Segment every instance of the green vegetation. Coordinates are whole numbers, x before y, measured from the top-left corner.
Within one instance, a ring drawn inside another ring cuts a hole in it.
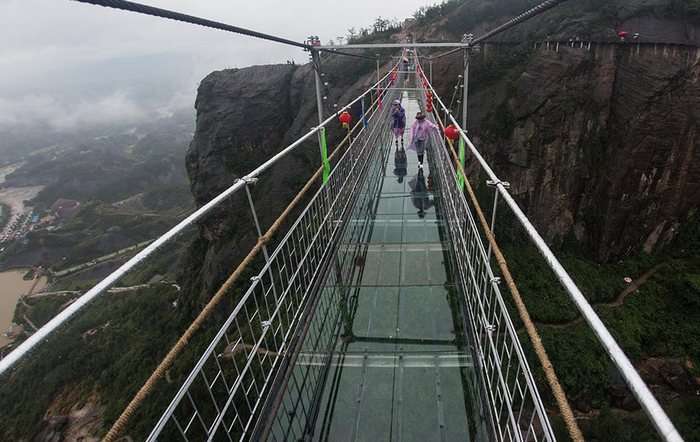
[[[689,376],[697,376],[700,363],[700,329],[696,323],[700,313],[700,258],[697,254],[697,245],[700,240],[700,217],[693,213],[685,224],[674,244],[667,248],[668,252],[653,256],[641,254],[612,263],[600,264],[564,249],[557,253],[564,265],[632,361],[637,364],[651,357],[678,360],[683,366],[687,360],[692,368]],[[578,312],[552,273],[529,241],[516,229],[505,228],[508,218],[504,216],[500,239],[511,270],[531,315],[536,322],[544,343],[562,384],[575,405],[600,411],[600,415],[584,424],[592,440],[618,440],[623,441],[656,440],[656,436],[641,412],[629,412],[615,408],[611,388],[622,388],[622,383],[608,357],[586,324],[580,320]],[[692,391],[675,391],[679,398],[666,405],[686,440],[700,440],[700,424],[690,417],[700,415],[700,402]],[[628,285],[622,279],[628,276],[636,280],[645,273],[651,274],[648,279],[623,299],[619,296]],[[534,355],[529,353],[542,392],[548,397],[549,390]],[[522,333],[521,341],[530,352],[528,338]],[[662,385],[658,391],[674,391],[670,385]],[[506,299],[510,302],[508,294],[504,291]]]
[[[0,419],[4,424],[0,429],[0,440],[33,439],[40,430],[43,416],[50,406],[58,407],[57,413],[65,413],[76,403],[83,403],[89,396],[95,396],[104,409],[103,420],[108,427],[114,421],[201,308],[194,295],[184,289],[180,292],[170,285],[155,285],[135,292],[108,294],[101,297],[45,343],[39,347],[7,377],[0,379]],[[194,337],[168,373],[169,381],[161,380],[156,389],[131,422],[128,434],[136,440],[143,440],[169,402],[182,381],[187,375],[222,323],[224,314],[241,295],[255,269],[251,268],[241,278],[242,282],[230,290],[230,296]],[[23,306],[16,313],[18,322],[22,322],[20,316],[25,313],[40,326],[64,307],[71,297],[57,296],[27,300],[29,307]],[[154,260],[141,275],[146,277],[160,266],[160,262]],[[133,284],[139,275],[130,275]],[[179,269],[189,264],[178,262]],[[166,253],[174,262],[178,259]]]
[[[161,287],[130,294],[113,295],[102,298],[35,351],[33,355],[0,384],[0,396],[2,400],[0,415],[4,424],[0,432],[0,439],[7,440],[31,438],[49,405],[60,401],[60,397],[79,391],[79,397],[85,398],[96,392],[106,408],[105,416],[109,422],[113,421],[134,392],[141,384],[181,330],[182,323],[172,305],[177,293],[170,287]],[[38,305],[50,303],[55,305],[58,301],[41,301]]]
[[[446,16],[457,8],[461,4],[465,2],[462,0],[448,0],[436,5],[430,6],[422,6],[412,15],[417,22],[417,24],[422,25],[433,23]]]
[[[77,296],[53,296],[49,297],[42,297],[30,299],[25,299],[25,303],[18,303],[15,310],[13,322],[20,324],[25,323],[24,318],[25,314],[31,320],[34,325],[41,327],[54,317],[58,312]]]

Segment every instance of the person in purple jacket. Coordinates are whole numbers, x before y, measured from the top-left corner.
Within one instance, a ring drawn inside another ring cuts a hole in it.
[[[419,111],[415,117],[415,121],[411,129],[411,135],[412,145],[416,151],[419,163],[419,169],[422,169],[424,156],[429,136],[431,131],[439,132],[439,127],[425,118],[425,114]]]
[[[397,99],[393,101],[391,110],[392,122],[392,131],[394,135],[395,142],[397,151],[399,146],[399,137],[401,141],[401,146],[403,150],[404,144],[403,135],[405,130],[406,122],[405,110],[401,105],[401,101]]]

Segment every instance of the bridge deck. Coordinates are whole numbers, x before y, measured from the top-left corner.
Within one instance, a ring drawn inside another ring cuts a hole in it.
[[[331,354],[319,351],[318,335],[312,333],[307,336],[302,354],[298,357],[272,432],[274,440],[300,440],[302,433],[314,440],[347,441],[375,441],[478,440],[481,426],[475,402],[474,374],[471,356],[459,323],[459,313],[451,307],[451,298],[457,295],[447,269],[446,247],[442,240],[439,196],[428,190],[430,167],[427,160],[420,172],[415,151],[406,150],[407,161],[404,169],[393,144],[388,150],[378,173],[383,175],[374,192],[379,191],[375,209],[368,219],[356,218],[350,222],[367,225],[367,234],[363,244],[364,258],[353,262],[358,271],[348,290],[348,309],[335,328]],[[403,94],[409,128],[418,109],[418,103],[408,91]],[[317,308],[312,322],[320,329],[330,316],[328,308]],[[331,276],[321,296],[330,298],[339,288]],[[322,374],[316,377],[309,366],[324,367]],[[339,255],[352,245],[342,244]],[[407,128],[405,142],[408,148],[409,137]]]

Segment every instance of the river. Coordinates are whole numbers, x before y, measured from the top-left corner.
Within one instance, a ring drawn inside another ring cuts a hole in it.
[[[0,347],[1,347],[12,341],[2,334],[9,329],[11,324],[17,302],[21,296],[27,293],[35,282],[31,280],[28,281],[23,279],[23,275],[28,271],[19,269],[0,272]],[[46,277],[41,277],[37,283],[34,292],[36,292],[44,288],[47,282]]]

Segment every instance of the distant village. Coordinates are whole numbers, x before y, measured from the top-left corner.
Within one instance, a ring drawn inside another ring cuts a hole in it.
[[[59,223],[64,222],[71,218],[77,213],[80,208],[80,202],[74,200],[59,198],[45,213],[41,214],[32,208],[26,208],[22,213],[12,213],[10,219],[7,224],[0,233],[0,249],[4,245],[13,241],[24,240],[28,233],[36,229],[45,228],[50,231],[55,229]]]

